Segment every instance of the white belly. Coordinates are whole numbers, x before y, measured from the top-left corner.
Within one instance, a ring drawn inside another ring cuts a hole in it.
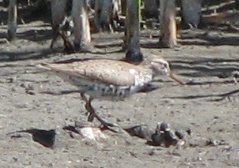
[[[143,84],[138,85],[124,86],[116,86],[108,84],[97,82],[99,81],[93,81],[85,79],[79,77],[62,74],[58,74],[59,76],[65,80],[73,85],[78,87],[82,93],[85,93],[90,96],[94,98],[98,98],[106,100],[122,100],[127,97],[141,90],[144,86]]]

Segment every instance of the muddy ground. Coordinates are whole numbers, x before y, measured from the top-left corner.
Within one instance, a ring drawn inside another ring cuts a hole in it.
[[[6,32],[7,28],[4,24],[0,26],[0,124],[0,167],[35,167],[103,167],[217,167],[239,167],[239,93],[236,92],[227,96],[223,94],[239,89],[237,82],[238,78],[233,78],[232,71],[239,71],[239,34],[226,29],[206,30],[180,31],[179,46],[174,49],[162,49],[157,47],[158,37],[158,30],[142,30],[141,39],[142,51],[145,57],[152,54],[160,55],[171,62],[173,70],[188,84],[181,85],[167,78],[161,78],[155,82],[161,86],[158,90],[147,93],[139,93],[124,101],[114,102],[96,100],[92,103],[96,109],[109,120],[117,123],[123,127],[140,124],[147,124],[153,129],[158,122],[168,122],[173,130],[191,130],[191,135],[187,135],[186,145],[180,147],[174,146],[167,148],[163,146],[151,146],[146,144],[146,140],[130,136],[124,133],[114,133],[104,130],[104,134],[109,138],[96,142],[90,142],[83,140],[80,136],[63,129],[63,127],[74,124],[75,120],[86,120],[86,112],[83,102],[78,94],[60,95],[61,96],[41,94],[40,91],[51,90],[61,90],[75,88],[54,75],[35,68],[40,63],[72,58],[83,58],[104,57],[117,59],[124,57],[124,52],[120,52],[123,34],[119,33],[109,34],[93,34],[92,39],[96,53],[78,53],[69,55],[63,54],[62,44],[60,40],[54,50],[49,50],[51,30],[50,24],[37,21],[20,25],[18,31],[18,39],[10,44],[6,39]],[[54,148],[48,148],[33,140],[32,134],[26,133],[15,133],[30,128],[48,130],[54,129],[57,133]],[[210,140],[216,143],[209,144]]]

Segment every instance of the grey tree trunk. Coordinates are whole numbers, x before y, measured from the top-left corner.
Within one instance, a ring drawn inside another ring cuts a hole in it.
[[[239,7],[239,0],[236,0],[235,3],[235,7],[238,11]]]
[[[176,12],[175,0],[160,0],[160,38],[159,40],[162,47],[172,48],[173,47],[176,45],[177,45],[177,33],[176,22],[175,18]]]
[[[98,30],[99,31],[103,31],[105,30],[109,32],[113,32],[116,28],[117,27],[114,21],[115,19],[116,21],[119,17],[120,4],[119,0],[96,0],[95,3],[95,14],[94,19],[95,25]]]
[[[14,39],[15,38],[16,38],[17,22],[17,7],[16,0],[11,0],[9,1],[8,12],[8,26],[7,39],[10,41]]]
[[[51,0],[51,16],[52,22],[53,36],[53,40],[52,40],[50,48],[53,48],[53,45],[57,38],[60,34],[59,33],[60,30],[59,29],[60,23],[61,25],[64,19],[65,19],[66,15],[67,1],[69,0]]]
[[[153,18],[151,17],[157,17],[158,15],[158,6],[159,8],[157,1],[159,0],[144,0],[144,15],[149,18],[149,17]]]
[[[125,39],[126,49],[126,59],[130,62],[141,61],[143,60],[143,56],[140,50],[140,28],[140,24],[139,20],[140,16],[139,10],[140,12],[139,6],[140,8],[140,0],[127,0],[126,9],[126,32],[125,30],[126,35]]]
[[[189,28],[194,27],[198,27],[198,26],[200,22],[201,14],[202,0],[181,0],[182,12],[182,22],[184,27]]]
[[[91,38],[89,22],[87,11],[87,4],[86,0],[73,0],[72,13],[73,20],[74,24],[74,38],[75,38],[74,42],[75,44],[76,50],[83,51],[89,51],[91,48]]]
[[[66,11],[67,3],[68,0],[51,0],[51,11],[52,23],[52,27],[53,29],[58,27],[63,21],[66,15]]]
[[[127,2],[126,1],[128,0],[120,0],[121,2],[121,12],[123,16],[126,16],[126,6]]]

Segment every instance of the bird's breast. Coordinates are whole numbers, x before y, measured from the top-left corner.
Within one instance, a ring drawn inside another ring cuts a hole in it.
[[[144,86],[144,84],[133,85],[123,86],[119,86],[105,83],[99,82],[101,81],[96,81],[80,78],[76,76],[68,76],[64,78],[66,80],[72,84],[76,86],[80,89],[80,91],[89,95],[94,98],[98,98],[108,100],[122,100],[127,97],[141,90]]]
[[[122,100],[128,97],[142,89],[142,86],[137,86],[133,85],[129,86],[119,86],[100,84],[93,84],[84,87],[84,92],[89,95],[93,97],[94,98],[98,98],[108,100]]]

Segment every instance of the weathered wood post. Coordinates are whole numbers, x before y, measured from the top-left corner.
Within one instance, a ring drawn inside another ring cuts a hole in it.
[[[127,0],[126,9],[126,28],[125,32],[126,36],[125,35],[126,55],[126,59],[129,61],[135,62],[136,61],[141,61],[143,60],[143,56],[140,49],[140,9],[140,5],[141,1],[139,0]]]
[[[16,37],[17,23],[17,7],[16,0],[11,0],[9,1],[8,12],[8,27],[7,38],[10,42],[12,40]]]
[[[189,28],[194,27],[198,27],[199,23],[200,23],[201,15],[202,0],[181,0],[182,14],[182,23],[184,27]]]
[[[176,22],[175,18],[176,12],[175,0],[160,0],[160,39],[159,39],[161,47],[166,47],[171,48],[177,45],[177,33]]]
[[[73,0],[72,12],[72,16],[74,24],[74,36],[75,40],[74,41],[76,49],[76,50],[83,51],[83,52],[91,50],[91,36],[90,31],[89,20],[87,12],[87,4],[86,0]]]

